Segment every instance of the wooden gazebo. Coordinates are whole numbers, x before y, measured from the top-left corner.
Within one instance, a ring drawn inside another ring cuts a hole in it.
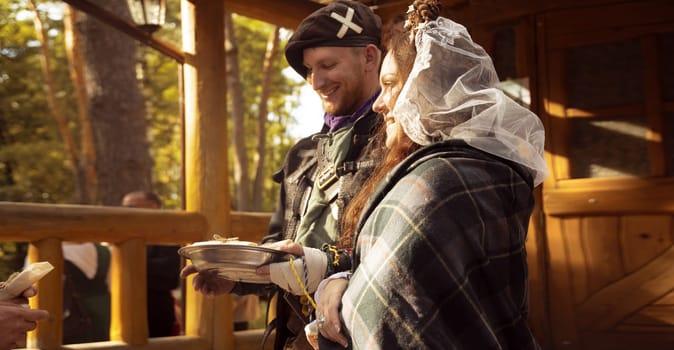
[[[547,159],[552,173],[540,190],[527,245],[530,268],[531,305],[530,322],[544,349],[674,349],[674,95],[674,2],[667,0],[445,0],[445,15],[467,26],[473,37],[491,53],[501,79],[515,81],[529,96],[524,102],[543,119],[547,134]],[[63,347],[82,349],[257,349],[260,333],[232,332],[229,297],[205,298],[187,289],[186,336],[148,340],[144,323],[144,285],[138,285],[145,272],[130,266],[144,266],[144,242],[184,243],[208,238],[208,232],[230,232],[235,221],[238,235],[255,241],[269,216],[233,213],[229,209],[227,179],[225,92],[224,13],[229,11],[293,29],[302,18],[328,1],[292,0],[182,0],[182,48],[175,50],[150,37],[138,33],[138,38],[175,56],[183,63],[185,116],[186,211],[177,213],[156,212],[144,215],[118,208],[0,204],[0,238],[32,242],[30,256],[35,259],[61,259],[60,242],[66,232],[81,239],[113,242],[113,316],[111,342]],[[31,337],[31,346],[44,349],[60,348],[60,320],[43,322]],[[60,280],[45,278],[36,304],[58,314]],[[365,0],[386,22],[406,10],[409,0]],[[66,1],[77,7],[87,1]]]

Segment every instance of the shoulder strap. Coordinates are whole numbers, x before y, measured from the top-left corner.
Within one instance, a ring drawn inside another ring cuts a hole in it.
[[[363,149],[368,146],[375,131],[376,126],[381,119],[379,114],[370,109],[365,115],[357,120],[353,125],[351,140],[351,144],[343,161],[339,164],[322,169],[317,175],[316,181],[319,189],[331,194],[327,196],[334,200],[339,190],[338,186],[339,180],[344,175],[357,172],[359,170],[374,167],[375,161],[371,159],[357,160]]]
[[[363,147],[367,145],[374,133],[380,117],[378,113],[370,109],[365,115],[354,123],[352,139],[353,146],[349,148],[345,161],[346,162],[352,161],[353,159],[357,157]]]

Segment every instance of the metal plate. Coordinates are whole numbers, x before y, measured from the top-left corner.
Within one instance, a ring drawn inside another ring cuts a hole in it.
[[[180,248],[178,253],[191,261],[200,272],[211,271],[216,271],[218,275],[226,279],[235,281],[251,283],[270,283],[269,276],[261,276],[256,273],[257,267],[271,263],[288,261],[292,255],[284,252],[262,246],[216,242],[212,243],[204,242],[198,242],[192,245]]]

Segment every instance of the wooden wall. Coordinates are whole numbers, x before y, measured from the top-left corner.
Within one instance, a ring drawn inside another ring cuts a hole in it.
[[[546,127],[546,155],[552,174],[544,184],[533,215],[527,244],[530,278],[530,325],[545,349],[674,349],[674,266],[672,262],[674,231],[672,217],[674,210],[674,4],[670,1],[553,0],[543,1],[515,0],[506,2],[478,1],[447,9],[448,16],[467,26],[474,39],[491,54],[501,79],[522,79],[531,94],[530,108],[542,118]]]
[[[545,215],[548,314],[550,325],[550,343],[552,349],[674,349],[674,255],[672,215],[674,211],[674,182],[668,169],[668,143],[674,136],[665,132],[672,96],[664,93],[674,81],[674,77],[661,73],[672,69],[672,61],[663,60],[673,49],[669,44],[674,33],[674,3],[662,1],[631,1],[591,6],[573,6],[536,14],[536,37],[539,113],[546,124],[548,159],[553,175],[544,183],[542,204]]]

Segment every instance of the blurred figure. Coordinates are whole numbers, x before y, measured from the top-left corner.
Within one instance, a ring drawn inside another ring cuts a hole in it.
[[[181,334],[176,326],[177,322],[175,310],[175,300],[171,292],[179,286],[180,257],[177,252],[180,246],[147,245],[147,308],[149,337],[161,337]],[[161,200],[158,195],[151,192],[135,191],[126,194],[123,198],[121,206],[132,208],[161,209]]]
[[[63,322],[63,343],[68,344],[103,341],[109,340],[110,318],[110,295],[108,279],[111,256],[109,248],[103,244],[89,242],[81,243],[63,241],[62,246],[64,261],[64,268],[63,303],[64,307]]]

